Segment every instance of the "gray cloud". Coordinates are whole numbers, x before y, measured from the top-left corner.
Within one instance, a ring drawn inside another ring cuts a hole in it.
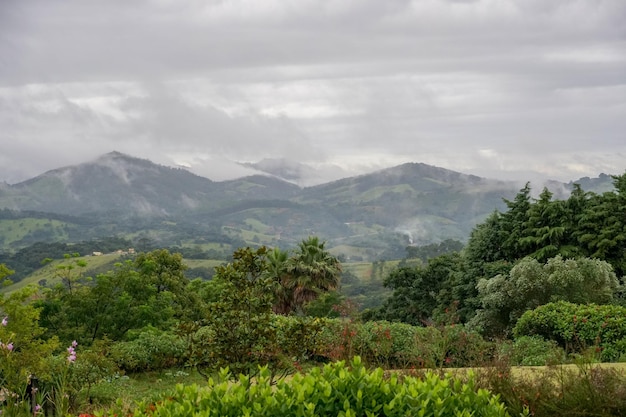
[[[255,161],[265,158],[289,158],[322,166],[326,164],[358,172],[407,161],[425,162],[461,171],[503,177],[529,175],[531,171],[562,180],[603,172],[622,173],[626,166],[626,3],[621,0],[467,0],[394,0],[390,1],[306,0],[295,2],[276,0],[181,1],[159,0],[93,2],[78,0],[0,1],[0,178],[12,183],[61,165],[77,163],[115,149],[162,163],[186,165],[201,174],[222,178],[249,172],[228,161]]]

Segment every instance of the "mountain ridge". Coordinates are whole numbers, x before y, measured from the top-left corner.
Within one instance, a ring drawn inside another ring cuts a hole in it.
[[[117,152],[110,152],[92,161],[48,171],[38,176],[17,184],[0,186],[0,209],[62,214],[88,219],[79,224],[61,225],[54,230],[38,221],[32,230],[17,233],[7,222],[5,237],[0,219],[0,243],[10,250],[40,238],[74,240],[81,236],[96,237],[131,232],[166,244],[205,245],[212,239],[238,242],[243,245],[290,245],[311,234],[317,234],[346,251],[358,250],[359,256],[371,258],[401,254],[405,245],[435,243],[447,239],[466,240],[473,227],[493,211],[505,209],[503,198],[511,199],[522,188],[518,182],[488,179],[421,163],[407,163],[373,172],[331,181],[323,184],[301,187],[274,174],[256,175],[216,182],[181,168],[173,168]]]

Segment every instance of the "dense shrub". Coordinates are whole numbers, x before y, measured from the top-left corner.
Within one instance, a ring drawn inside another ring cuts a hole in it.
[[[515,336],[540,336],[547,340],[553,340],[568,352],[578,352],[595,345],[600,351],[600,358],[604,361],[616,361],[626,352],[626,307],[611,305],[579,305],[561,301],[545,305],[524,313],[514,329]]]
[[[149,414],[153,416],[273,416],[404,416],[411,415],[508,416],[504,405],[487,390],[475,388],[472,378],[466,384],[451,377],[442,378],[433,374],[428,374],[422,379],[407,377],[400,382],[396,374],[388,379],[384,378],[382,369],[367,371],[357,356],[349,369],[344,362],[328,364],[321,368],[315,368],[308,374],[297,374],[289,381],[282,380],[274,389],[270,384],[269,371],[265,369],[253,385],[247,376],[241,376],[238,384],[225,382],[217,383],[210,379],[208,389],[201,389],[197,386],[178,386],[174,395],[166,400],[155,405],[144,404],[135,410],[134,416]],[[221,377],[227,378],[225,370]]]
[[[181,338],[172,333],[158,330],[153,328],[150,328],[138,333],[134,340],[123,342],[118,342],[112,345],[110,355],[120,369],[127,372],[139,372],[163,369],[183,364],[186,351],[186,344]]]
[[[506,342],[502,344],[498,350],[499,355],[507,358],[513,366],[541,366],[558,364],[563,362],[565,358],[565,352],[553,341],[549,341],[537,336],[522,336],[517,338],[512,342]]]
[[[361,323],[346,319],[328,319],[282,316],[275,319],[277,330],[279,345],[285,354],[292,358],[336,361],[347,360],[358,354],[369,366],[379,366],[388,369],[396,369],[430,367],[453,367],[474,366],[482,363],[491,352],[490,345],[478,334],[467,330],[462,326],[425,327],[413,326],[408,324],[383,321],[372,321]]]

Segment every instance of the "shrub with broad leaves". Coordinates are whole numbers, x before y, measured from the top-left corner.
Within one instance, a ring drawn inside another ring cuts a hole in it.
[[[355,357],[349,367],[342,361],[326,365],[322,368],[315,368],[306,374],[295,374],[291,380],[282,380],[273,388],[268,368],[263,368],[254,383],[248,376],[240,376],[238,383],[229,383],[228,370],[222,370],[220,377],[225,382],[217,382],[210,378],[208,390],[195,386],[177,386],[174,395],[156,404],[140,404],[131,415],[172,416],[270,416],[274,417],[301,416],[340,416],[344,417],[371,416],[463,416],[504,417],[509,415],[498,397],[485,390],[476,387],[471,376],[466,382],[447,376],[442,378],[430,372],[423,378],[406,377],[401,380],[395,373],[386,379],[381,368],[369,372],[362,364],[360,358]]]

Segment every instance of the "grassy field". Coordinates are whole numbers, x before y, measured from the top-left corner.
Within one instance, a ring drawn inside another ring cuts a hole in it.
[[[194,259],[184,259],[184,264],[188,266],[186,267],[192,268],[205,267],[210,268],[214,268],[217,266],[223,265],[226,262],[222,260],[216,260]]]
[[[0,237],[2,237],[0,244],[0,248],[8,248],[13,244],[33,235],[50,236],[59,241],[63,241],[68,238],[65,229],[69,224],[57,220],[34,218],[23,218],[19,219],[4,219],[0,220]]]
[[[41,280],[45,280],[47,286],[52,286],[62,281],[59,275],[59,266],[66,265],[71,261],[84,261],[87,265],[83,268],[77,268],[72,272],[86,276],[90,276],[89,272],[103,268],[110,264],[111,266],[122,258],[121,254],[114,253],[112,254],[104,254],[101,256],[86,256],[74,258],[70,260],[55,260],[38,269],[20,281],[7,287],[0,288],[0,292],[7,294],[11,293],[32,284],[38,284]]]

